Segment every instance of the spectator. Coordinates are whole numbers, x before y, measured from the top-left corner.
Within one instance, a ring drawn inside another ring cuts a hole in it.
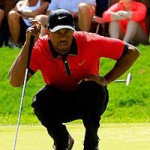
[[[143,5],[144,3],[147,8],[146,21],[145,19],[146,23],[147,30],[148,34],[149,37],[150,34],[150,0],[136,0],[143,3]]]
[[[121,0],[117,3],[116,3],[106,10],[103,14],[103,18],[105,22],[109,22],[109,36],[115,38],[121,39],[124,41],[129,42],[135,45],[139,44],[140,43],[144,44],[148,44],[148,36],[145,22],[146,12],[146,6],[143,4],[139,2],[137,2],[133,0]]]
[[[150,0],[137,0],[137,1],[142,3],[145,4],[146,7],[147,7],[147,13],[146,13],[146,18],[145,18],[146,20],[145,21],[146,21],[147,33],[148,33],[148,36],[150,34]],[[119,0],[108,0],[108,7],[110,7],[112,4],[115,4],[116,2],[119,2]],[[98,0],[97,0],[98,1]],[[101,1],[101,0],[100,1]],[[102,0],[103,1],[103,0]],[[105,1],[105,0],[104,1]]]
[[[1,25],[4,18],[4,12],[1,6],[0,8],[0,28],[1,30]],[[3,44],[3,41],[2,32],[0,30],[0,48]]]
[[[0,47],[3,46],[4,43],[6,47],[8,44],[9,34],[10,36],[9,31],[7,18],[8,16],[8,12],[15,6],[15,2],[17,1],[14,0],[0,0]]]
[[[91,30],[91,26],[92,18],[95,13],[96,4],[95,0],[76,0],[72,1],[68,0],[52,0],[47,10],[47,14],[48,16],[52,9],[53,10],[60,8],[66,9],[71,12],[71,13],[73,17],[76,21],[76,29],[78,30],[85,31],[89,31]],[[46,24],[47,16],[42,16],[37,19],[41,21],[44,26]],[[43,19],[40,19],[41,18]]]
[[[9,46],[13,48],[16,48],[21,46],[25,39],[25,34],[27,27],[31,26],[30,18],[31,19],[35,18],[36,15],[43,14],[45,13],[49,3],[41,0],[20,0],[16,5],[9,13],[8,19],[10,32],[12,40],[9,41]]]
[[[38,37],[40,30],[40,25],[38,24],[28,28],[26,35],[26,41],[20,53],[12,65],[9,73],[11,86],[21,86],[24,82],[24,77],[30,44],[31,35],[35,37],[34,44],[28,69],[28,81],[39,69],[41,72],[46,85],[34,96],[32,106],[36,115],[41,122],[43,126],[45,126],[50,136],[53,138],[55,150],[71,150],[73,145],[74,141],[67,130],[66,126],[63,123],[78,119],[82,119],[85,129],[84,150],[98,150],[98,146],[99,140],[98,135],[98,131],[100,124],[100,119],[106,108],[108,101],[108,97],[107,84],[112,82],[130,68],[139,56],[139,52],[137,48],[120,40],[101,36],[97,34],[80,31],[75,31],[74,27],[73,18],[70,12],[62,9],[58,9],[51,12],[48,18],[48,22],[47,35],[39,38]],[[114,67],[103,77],[99,74],[99,58],[104,57],[116,60]]]

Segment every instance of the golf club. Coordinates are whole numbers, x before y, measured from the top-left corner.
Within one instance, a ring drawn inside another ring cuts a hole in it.
[[[22,109],[24,98],[26,85],[28,73],[28,71],[30,60],[32,50],[34,42],[34,37],[35,36],[31,35],[30,40],[29,50],[27,63],[24,77],[24,81],[23,86],[22,93],[20,101],[20,106],[18,115],[18,119],[16,129],[16,131],[14,143],[13,150],[16,150],[16,146],[18,134],[20,122]]]
[[[126,79],[122,79],[118,80],[120,79],[113,81],[116,82],[125,82],[127,87],[130,83],[132,78],[132,77],[131,73],[128,73]]]

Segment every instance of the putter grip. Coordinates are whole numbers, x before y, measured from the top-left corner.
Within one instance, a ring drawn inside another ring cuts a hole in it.
[[[29,50],[28,54],[27,67],[28,69],[29,67],[31,56],[32,50],[34,43],[34,38],[36,38],[32,35],[31,34],[30,41]]]

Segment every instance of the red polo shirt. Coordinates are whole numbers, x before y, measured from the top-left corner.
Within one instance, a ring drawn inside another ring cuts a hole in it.
[[[78,83],[85,75],[90,74],[99,74],[100,65],[99,61],[100,57],[104,57],[111,58],[115,60],[119,59],[122,54],[125,47],[124,42],[117,39],[114,39],[103,37],[99,35],[92,33],[82,32],[78,32],[74,31],[74,37],[72,45],[70,51],[69,55],[65,58],[64,58],[54,51],[50,38],[48,35],[42,37],[37,40],[33,48],[32,53],[30,64],[30,69],[34,73],[38,70],[40,70],[42,74],[44,80],[46,84],[51,84],[65,90],[72,90],[76,89]]]

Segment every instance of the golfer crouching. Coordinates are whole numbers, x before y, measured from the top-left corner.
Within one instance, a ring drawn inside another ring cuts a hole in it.
[[[22,49],[11,67],[9,72],[10,80],[10,84],[13,86],[19,86],[23,85],[26,66],[29,56],[29,48],[31,35],[33,35],[35,38],[28,70],[28,81],[39,69],[45,82],[45,85],[33,98],[32,106],[36,115],[42,124],[42,125],[46,127],[48,133],[54,141],[54,149],[59,150],[71,150],[74,144],[74,140],[69,133],[64,123],[78,119],[82,119],[85,129],[84,146],[84,150],[98,150],[99,143],[98,130],[100,126],[100,120],[102,115],[106,109],[108,101],[108,94],[107,85],[109,84],[119,77],[129,69],[140,55],[137,48],[120,40],[101,36],[94,33],[91,33],[79,31],[75,31],[72,15],[66,10],[62,9],[58,9],[51,12],[48,18],[48,26],[46,30],[47,34],[42,37],[38,37],[40,30],[40,24],[36,24],[29,28],[26,33],[26,40]],[[112,69],[104,76],[99,75],[100,69],[100,65],[99,61],[101,57],[104,57],[116,60],[116,62]]]

